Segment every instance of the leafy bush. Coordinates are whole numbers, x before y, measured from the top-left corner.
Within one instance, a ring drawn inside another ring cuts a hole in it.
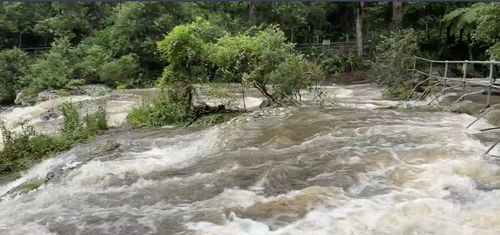
[[[206,78],[206,73],[210,71],[211,63],[208,59],[207,43],[213,42],[225,32],[218,30],[207,21],[198,18],[192,23],[175,27],[162,41],[158,42],[158,51],[160,52],[161,58],[169,64],[164,70],[163,75],[160,80],[160,88],[180,82],[189,84],[202,81],[199,79]]]
[[[29,58],[27,54],[19,49],[15,48],[10,50],[4,50],[0,52],[0,103],[11,103],[15,100],[17,91],[21,90],[22,83],[20,81],[23,76],[25,76],[26,70],[27,65],[28,67]]]
[[[140,80],[143,71],[139,64],[138,57],[133,54],[129,55],[123,56],[118,59],[105,64],[100,68],[100,77],[101,81],[113,87],[121,86],[127,88],[132,86]]]
[[[51,50],[41,59],[37,61],[29,67],[27,74],[23,79],[25,84],[29,84],[27,91],[27,94],[34,97],[40,92],[45,90],[62,88],[66,86],[72,78],[74,68],[73,61],[74,63],[73,55],[71,52],[71,46],[67,37],[63,37],[53,42]]]
[[[175,27],[171,33],[158,43],[158,49],[163,59],[170,64],[164,70],[158,84],[161,91],[153,100],[146,101],[131,112],[127,120],[134,125],[145,126],[186,123],[197,114],[193,102],[194,91],[193,84],[197,83],[214,82],[222,83],[235,82],[256,88],[273,103],[282,104],[300,99],[299,90],[310,86],[321,77],[321,68],[306,60],[294,50],[293,44],[288,43],[284,34],[277,26],[270,26],[260,30],[253,28],[246,34],[230,35],[206,22],[198,18],[193,23]],[[268,92],[268,86],[272,86],[274,94]]]
[[[322,75],[323,73],[321,69],[318,65],[311,63],[304,59],[302,55],[296,54],[297,55],[292,55],[284,61],[278,65],[278,67],[269,75],[270,79],[273,83],[272,87],[274,92],[273,96],[280,100],[285,100],[292,101],[297,99],[300,100],[300,89],[307,88],[311,88],[318,80]],[[295,97],[288,97],[292,95]]]
[[[175,27],[166,38],[158,43],[158,49],[162,59],[170,64],[165,67],[161,77],[158,82],[160,91],[152,100],[146,100],[140,105],[134,108],[128,116],[128,121],[135,126],[159,126],[169,124],[179,124],[189,122],[194,108],[192,100],[194,89],[192,85],[197,82],[202,82],[207,74],[208,70],[212,68],[210,61],[207,60],[207,43],[215,41],[223,32],[216,29],[210,23],[198,18],[190,24],[182,25]]]
[[[311,59],[316,63],[320,65],[324,72],[330,75],[334,76],[338,76],[344,73],[352,72],[363,65],[363,61],[355,54],[351,52],[341,52],[330,50],[324,47],[315,47],[310,55]]]
[[[75,85],[80,85],[85,83],[85,79],[99,76],[104,66],[112,60],[111,52],[96,44],[93,44],[91,40],[85,41],[76,47],[72,47],[68,37],[61,37],[52,43],[52,47],[48,53],[34,63],[30,65],[26,75],[23,79],[23,85],[28,86],[27,91],[28,95],[34,97],[40,92],[45,90],[60,89],[65,88],[70,89]],[[137,69],[138,65],[129,63],[123,66],[120,58],[118,64],[127,71],[133,69]],[[122,72],[120,69],[119,72],[117,76],[121,76]]]
[[[89,78],[98,78],[100,74],[102,66],[112,61],[112,52],[99,45],[94,43],[90,40],[86,40],[73,49],[72,49],[75,59],[74,68],[76,77],[88,79]]]
[[[38,132],[31,126],[22,126],[19,132],[9,130],[4,126],[0,127],[2,132],[4,148],[0,152],[0,175],[9,174],[27,169],[41,160],[51,156],[56,153],[70,149],[77,143],[87,140],[107,129],[107,114],[102,106],[96,113],[89,114],[82,118],[74,105],[70,103],[64,103],[60,108],[64,116],[64,123],[59,135],[55,136],[42,134]]]
[[[217,72],[222,81],[237,81],[246,85],[255,87],[267,98],[275,103],[279,103],[293,101],[298,94],[298,91],[311,85],[320,78],[322,74],[317,66],[306,60],[294,50],[293,44],[287,43],[284,33],[276,26],[270,26],[262,30],[258,31],[253,35],[247,34],[233,36],[227,35],[221,38],[214,44],[208,47],[210,59],[218,69]],[[275,94],[270,94],[267,90],[267,85],[271,85]]]
[[[393,97],[397,97],[402,98],[403,94],[409,94],[408,90],[412,90],[405,83],[405,76],[407,76],[409,70],[413,65],[413,56],[418,55],[419,50],[417,38],[413,30],[409,30],[400,35],[394,35],[388,36],[380,35],[381,38],[376,48],[376,61],[372,67],[378,84],[388,86],[386,90],[386,95]]]

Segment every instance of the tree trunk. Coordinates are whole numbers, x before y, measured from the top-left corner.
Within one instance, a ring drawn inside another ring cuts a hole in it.
[[[401,24],[403,16],[402,12],[403,2],[393,2],[393,10],[392,14],[393,28],[393,32],[397,35],[399,35],[401,28]]]
[[[257,22],[256,17],[256,3],[254,2],[249,2],[249,22],[250,26],[256,26]]]
[[[362,26],[363,20],[363,12],[364,2],[355,2],[356,6],[357,13],[356,22],[356,39],[357,51],[357,55],[359,58],[363,57],[364,53],[363,48],[364,50]]]

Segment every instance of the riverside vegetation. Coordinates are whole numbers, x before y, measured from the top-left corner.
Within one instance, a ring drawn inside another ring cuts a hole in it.
[[[127,117],[127,121],[137,128],[167,125],[187,126],[194,122],[219,123],[238,114],[225,106],[211,107],[203,103],[194,103],[197,84],[213,85],[236,84],[243,89],[255,88],[274,106],[300,104],[300,89],[309,89],[328,78],[342,78],[342,75],[356,71],[369,71],[368,78],[387,88],[386,96],[405,99],[411,89],[405,81],[411,57],[422,54],[433,59],[500,59],[499,40],[500,24],[496,19],[500,14],[500,3],[446,2],[191,2],[5,2],[0,5],[0,48],[0,104],[13,104],[20,92],[27,97],[28,102],[34,103],[38,93],[48,90],[64,90],[67,94],[80,85],[101,83],[113,88],[156,87],[158,91],[155,96],[137,105]],[[64,117],[64,124],[58,135],[50,136],[38,133],[31,127],[25,125],[19,133],[3,127],[4,148],[0,153],[0,175],[11,174],[28,168],[40,160],[66,150],[107,130],[106,113],[103,108],[82,118],[75,106],[68,103],[60,107]],[[308,52],[301,52],[294,44],[319,43],[324,39],[347,42],[350,38],[356,38],[356,52],[314,47]],[[229,103],[233,99],[216,88],[208,92]],[[486,73],[486,69],[474,66],[470,73]],[[369,50],[362,44],[367,40],[371,41]],[[27,48],[41,48],[41,53]]]

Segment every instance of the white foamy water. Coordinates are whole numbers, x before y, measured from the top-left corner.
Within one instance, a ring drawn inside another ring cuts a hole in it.
[[[336,97],[338,106],[326,108],[306,107],[300,109],[284,120],[274,119],[196,130],[176,131],[163,129],[151,131],[104,136],[92,143],[41,163],[26,173],[23,178],[0,187],[0,196],[29,179],[43,179],[54,167],[64,165],[63,172],[37,190],[12,198],[7,194],[0,203],[0,234],[65,234],[94,235],[109,234],[144,235],[148,234],[169,235],[330,235],[334,234],[359,235],[386,234],[439,235],[500,234],[500,190],[500,167],[490,158],[481,156],[488,146],[469,136],[482,128],[492,126],[482,119],[469,130],[464,128],[476,118],[465,114],[377,109],[375,108],[398,104],[381,98],[379,87],[359,86],[333,86],[324,89]],[[119,149],[106,152],[92,150],[108,140],[120,143]]]

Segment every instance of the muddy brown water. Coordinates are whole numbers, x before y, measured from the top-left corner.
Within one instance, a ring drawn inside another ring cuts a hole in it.
[[[368,85],[343,85],[326,88],[336,99],[335,105],[321,107],[311,106],[288,111],[289,116],[202,128],[190,128],[182,130],[160,128],[152,130],[110,133],[61,155],[43,162],[28,171],[23,178],[0,187],[0,195],[27,180],[46,177],[48,172],[60,165],[73,165],[59,179],[50,181],[36,190],[13,198],[5,196],[0,203],[0,234],[13,235],[77,235],[271,235],[290,235],[307,234],[314,235],[347,234],[368,235],[379,234],[438,235],[500,234],[500,167],[491,159],[481,156],[489,143],[470,137],[480,129],[492,126],[482,119],[468,131],[464,128],[476,118],[466,114],[380,109],[398,102],[381,99],[381,89]],[[107,151],[98,150],[108,142],[118,143],[118,148]]]

